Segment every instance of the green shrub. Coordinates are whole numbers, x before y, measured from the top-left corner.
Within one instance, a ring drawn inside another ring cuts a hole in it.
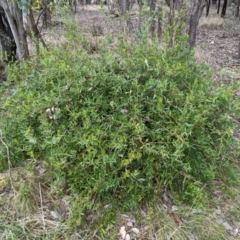
[[[8,72],[8,86],[1,88],[1,117],[0,128],[3,132],[4,140],[8,145],[11,153],[11,160],[14,166],[25,164],[28,159],[34,159],[45,162],[62,191],[69,191],[79,197],[75,204],[82,212],[102,200],[124,208],[134,207],[141,201],[161,192],[164,187],[179,193],[179,199],[185,201],[203,197],[202,189],[205,184],[211,186],[214,179],[221,176],[222,172],[230,168],[230,162],[235,156],[234,146],[237,144],[232,135],[237,124],[231,119],[238,114],[237,109],[238,100],[234,96],[234,87],[212,83],[210,70],[205,66],[197,64],[194,60],[192,51],[185,46],[185,38],[172,48],[160,49],[156,43],[147,44],[143,41],[134,45],[120,40],[114,50],[100,49],[91,56],[80,47],[73,52],[70,47],[57,47],[52,52],[44,53],[36,61],[23,63],[21,68],[13,67]],[[6,149],[0,145],[0,158],[3,168],[7,168]]]

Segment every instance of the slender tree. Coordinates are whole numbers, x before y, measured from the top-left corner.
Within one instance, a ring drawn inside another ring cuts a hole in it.
[[[197,28],[199,21],[200,18],[206,5],[206,0],[191,0],[191,6],[189,10],[189,15],[188,24],[188,32],[187,30],[189,37],[188,42],[191,47],[195,46],[196,40]]]
[[[235,0],[235,17],[239,17],[239,10],[240,4],[240,0]]]
[[[157,0],[149,0],[148,4],[149,6],[149,10],[151,19],[150,30],[151,35],[153,36],[156,29],[156,6]]]
[[[42,10],[42,17],[43,25],[46,27],[48,24],[49,23],[51,22],[51,15],[49,7],[49,0],[41,0],[41,4],[43,9]]]
[[[28,58],[29,57],[29,53],[26,33],[23,24],[23,18],[22,9],[19,8],[17,2],[16,2],[12,0],[1,0],[0,2],[0,6],[4,11],[8,24],[9,25],[16,45],[17,51],[17,58],[20,59]]]

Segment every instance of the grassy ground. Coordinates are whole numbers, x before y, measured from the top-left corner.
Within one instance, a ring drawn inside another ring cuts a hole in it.
[[[0,206],[1,210],[0,223],[0,239],[95,239],[127,239],[127,233],[133,239],[159,240],[172,239],[181,240],[185,239],[198,240],[210,239],[214,240],[239,239],[238,230],[240,226],[238,221],[240,200],[239,195],[240,188],[232,189],[232,196],[223,194],[216,191],[213,196],[213,199],[201,208],[196,209],[191,206],[181,205],[176,206],[170,201],[171,197],[168,192],[156,199],[155,204],[150,206],[146,203],[141,206],[134,212],[116,212],[116,219],[111,221],[108,215],[103,216],[102,221],[95,226],[95,219],[108,208],[107,204],[98,212],[88,212],[85,221],[80,228],[69,232],[69,227],[64,221],[69,214],[68,203],[68,195],[58,199],[53,191],[48,186],[48,184],[44,178],[44,169],[38,166],[33,171],[29,171],[23,168],[12,169],[12,187],[8,172],[0,174]],[[106,218],[110,223],[105,224]],[[125,235],[125,238],[120,237]]]

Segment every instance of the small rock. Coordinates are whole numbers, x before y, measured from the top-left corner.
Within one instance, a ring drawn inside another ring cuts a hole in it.
[[[110,205],[112,204],[106,204],[104,207],[104,209],[106,209],[112,206]]]
[[[135,223],[135,219],[131,218],[129,215],[125,214],[121,214],[121,217],[125,219],[125,220],[130,222]]]
[[[132,228],[132,230],[135,234],[139,234],[139,232],[140,232],[138,228]]]
[[[145,211],[141,210],[141,213],[142,217],[146,217],[147,215]]]
[[[123,113],[128,113],[128,110],[126,109],[121,109],[120,112]]]
[[[227,231],[232,231],[233,229],[229,224],[228,222],[223,222],[222,224],[225,228]]]
[[[128,221],[126,225],[129,227],[133,227],[133,223],[129,221],[129,223]]]
[[[172,211],[174,212],[178,210],[178,207],[174,205],[172,207]]]
[[[59,213],[55,211],[50,211],[51,216],[55,219],[60,219],[61,217]]]
[[[221,215],[221,210],[219,209],[217,209],[216,212],[217,215]]]
[[[68,207],[69,205],[69,201],[67,196],[63,198],[61,199],[63,200],[61,200],[65,207]]]
[[[127,233],[124,240],[130,240],[130,235],[128,234]]]
[[[121,214],[122,217],[126,219],[129,219],[131,217],[126,214]]]
[[[185,237],[187,238],[185,239],[190,240],[196,240],[196,239],[193,235],[189,235]]]
[[[220,225],[223,224],[224,220],[222,219],[218,219],[217,218],[216,223]]]
[[[238,234],[239,230],[237,228],[235,229],[231,232],[231,236],[232,234],[235,238]]]
[[[162,204],[162,206],[166,209],[168,209],[168,206],[166,204]]]
[[[124,240],[126,237],[126,233],[127,235],[125,228],[125,226],[122,226],[120,229],[120,234],[122,239]]]
[[[15,197],[15,193],[13,192],[12,191],[9,195],[9,197],[10,199],[14,197]]]
[[[145,231],[146,231],[150,228],[148,226],[144,226],[143,229]]]

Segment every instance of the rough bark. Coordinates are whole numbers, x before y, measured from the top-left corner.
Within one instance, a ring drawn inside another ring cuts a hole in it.
[[[0,39],[1,45],[2,61],[10,62],[11,61],[15,61],[16,59],[16,49],[17,49],[15,41],[5,13],[3,8],[1,6],[0,8]]]
[[[192,4],[190,12],[189,24],[189,28],[188,33],[189,37],[188,42],[191,47],[195,46],[196,40],[197,29],[199,21],[200,18],[206,5],[206,1],[204,0],[192,0],[191,3]]]
[[[225,16],[228,2],[228,0],[224,0],[224,2],[222,8],[221,17],[223,18]]]
[[[77,1],[75,0],[69,0],[69,4],[70,10],[74,13],[78,12],[77,11]]]
[[[129,11],[130,4],[130,0],[118,0],[119,6],[119,11],[121,15],[125,15],[127,12],[128,11]]]
[[[206,16],[210,15],[209,14],[210,7],[211,3],[211,0],[208,0],[207,5],[206,12]]]
[[[240,4],[240,0],[235,0],[235,17],[239,17],[239,10]]]
[[[170,7],[172,7],[170,6],[176,2],[176,0],[166,0],[167,5]]]
[[[221,4],[221,0],[218,0],[217,13],[218,15],[219,13]]]
[[[18,8],[17,3],[13,1],[13,2],[5,0],[1,0],[0,4],[2,8],[3,8],[6,15],[7,20],[12,32],[17,48],[17,56],[19,60],[24,59],[29,57],[28,45],[27,42],[26,33],[23,26],[22,10]]]

